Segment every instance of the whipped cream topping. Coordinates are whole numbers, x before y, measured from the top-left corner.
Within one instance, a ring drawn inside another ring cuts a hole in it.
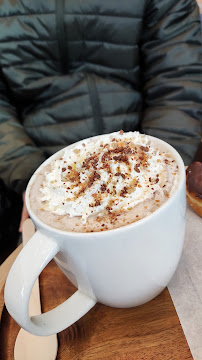
[[[60,158],[51,162],[49,168],[45,173],[44,181],[40,189],[42,195],[41,200],[41,210],[45,210],[60,215],[64,215],[68,214],[71,217],[80,216],[85,224],[88,217],[92,215],[96,215],[100,216],[107,213],[120,213],[130,210],[139,203],[148,199],[152,199],[155,193],[164,196],[169,196],[177,181],[176,162],[166,153],[160,152],[156,145],[151,142],[150,138],[137,132],[132,132],[124,133],[121,131],[114,133],[105,135],[101,137],[84,140],[71,149],[66,148]],[[172,186],[168,188],[169,176],[170,172],[175,175],[172,179]]]

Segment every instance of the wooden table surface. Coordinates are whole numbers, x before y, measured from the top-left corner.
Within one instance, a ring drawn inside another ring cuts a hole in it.
[[[82,318],[70,327],[58,334],[59,347],[58,351],[57,360],[104,360],[108,359],[113,360],[184,360],[193,359],[177,315],[167,288],[158,297],[146,304],[135,308],[127,309],[117,309],[98,304],[92,309]],[[40,277],[40,286],[42,305],[42,310],[47,311],[56,306],[65,300],[75,292],[74,286],[67,280],[65,276],[57,266],[53,260],[44,270]],[[19,329],[19,327],[7,312],[3,302],[3,289],[0,288],[0,315],[1,319],[0,328],[0,360],[13,360],[13,352],[15,340]],[[8,269],[9,266],[4,267],[4,274]]]

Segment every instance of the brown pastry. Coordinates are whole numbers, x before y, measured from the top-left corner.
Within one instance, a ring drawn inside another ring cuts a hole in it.
[[[202,217],[202,162],[196,161],[193,162],[193,163],[189,165],[186,171],[186,188],[187,200],[197,214]]]

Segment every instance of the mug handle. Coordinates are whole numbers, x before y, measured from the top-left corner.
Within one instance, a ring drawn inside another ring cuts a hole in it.
[[[35,316],[29,317],[29,300],[32,288],[37,278],[45,267],[61,249],[55,240],[37,231],[22,250],[16,259],[9,272],[5,286],[4,297],[7,310],[17,323],[23,328],[34,335],[45,336],[51,335],[60,332],[74,323],[84,315],[96,304],[96,300],[89,297],[78,290],[67,300],[55,308],[45,313]]]

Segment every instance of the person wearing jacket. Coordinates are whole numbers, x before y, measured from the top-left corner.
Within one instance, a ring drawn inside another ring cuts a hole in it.
[[[55,152],[72,143],[91,136],[122,130],[127,131],[138,131],[161,138],[176,148],[183,158],[187,166],[192,160],[200,141],[200,120],[202,116],[201,66],[200,21],[198,7],[195,0],[126,0],[122,1],[78,0],[39,0],[33,1],[17,0],[13,3],[3,0],[0,9],[0,177],[7,187],[21,194],[24,190],[31,175],[44,160]]]

